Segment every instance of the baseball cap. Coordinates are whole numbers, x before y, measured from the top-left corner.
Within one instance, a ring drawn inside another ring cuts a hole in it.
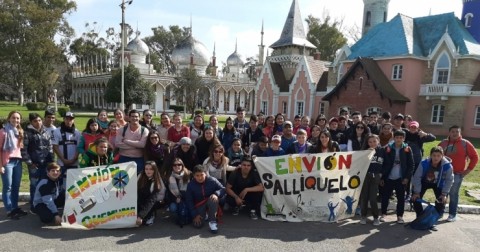
[[[284,126],[289,125],[291,127],[293,127],[293,125],[291,121],[285,121],[284,124]]]
[[[339,122],[338,118],[334,117],[332,117],[329,121],[329,123],[336,122],[338,123]]]
[[[279,135],[274,135],[272,138],[272,142],[276,141],[281,142],[281,136]]]
[[[65,117],[75,118],[74,113],[73,113],[69,111],[70,112],[66,112]]]
[[[186,144],[191,145],[192,142],[190,138],[186,137],[182,137],[179,142],[180,145]]]
[[[412,121],[411,123],[410,121],[409,127],[414,127],[419,128],[419,123],[416,121]]]
[[[404,115],[400,113],[398,114],[394,117],[394,119],[398,119],[399,118],[403,120],[404,120]]]

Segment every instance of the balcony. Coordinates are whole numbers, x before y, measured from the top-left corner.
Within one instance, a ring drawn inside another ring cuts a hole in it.
[[[469,96],[471,93],[471,89],[473,85],[469,84],[423,84],[420,88],[420,96],[426,96],[426,100],[435,99],[448,100],[448,97],[456,96],[454,97]]]

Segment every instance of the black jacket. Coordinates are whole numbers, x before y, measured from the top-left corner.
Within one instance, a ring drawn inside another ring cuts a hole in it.
[[[401,179],[411,179],[414,168],[414,163],[412,151],[408,145],[404,143],[401,148],[399,153],[401,170]],[[388,179],[388,178],[393,167],[396,153],[394,146],[395,146],[395,142],[385,147],[385,153],[384,168],[382,174],[382,179]]]

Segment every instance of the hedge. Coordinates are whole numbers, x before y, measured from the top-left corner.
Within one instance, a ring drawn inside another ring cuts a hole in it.
[[[47,106],[46,103],[42,102],[30,102],[26,103],[26,106],[29,111],[40,110],[44,110],[46,107]]]

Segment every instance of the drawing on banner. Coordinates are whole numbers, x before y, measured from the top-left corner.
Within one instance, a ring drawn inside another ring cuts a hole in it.
[[[129,178],[128,174],[124,171],[119,171],[118,173],[113,176],[113,182],[112,180],[113,186],[117,189],[116,193],[116,197],[122,199],[123,197],[126,193],[125,188],[128,184],[129,180]]]
[[[276,221],[321,221],[330,222],[349,217],[353,214],[359,199],[362,183],[374,152],[370,150],[364,151],[310,154],[298,154],[270,157],[258,157],[253,160],[259,173],[265,190],[261,207],[261,215],[264,219]]]

